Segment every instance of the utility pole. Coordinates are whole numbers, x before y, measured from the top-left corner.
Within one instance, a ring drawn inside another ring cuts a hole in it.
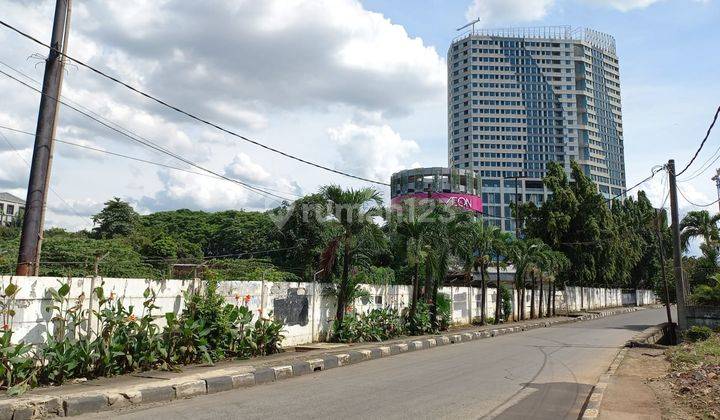
[[[528,179],[524,174],[520,174],[514,176],[502,178],[504,184],[504,179],[513,179],[515,184],[515,228],[516,238],[520,239],[520,233],[521,227],[520,223],[521,217],[519,187],[519,183],[518,185],[520,179]]]
[[[681,331],[687,329],[687,322],[686,301],[687,289],[682,269],[680,233],[676,184],[675,163],[671,158],[668,163],[667,170],[668,170],[670,193],[671,219],[673,234],[674,277],[676,282],[676,292],[678,324]]]
[[[39,264],[46,206],[52,162],[56,124],[63,78],[64,58],[67,49],[71,11],[71,0],[56,0],[56,4],[49,55],[46,61],[36,132],[22,231],[16,274],[23,276],[39,276]]]
[[[670,328],[671,328],[671,340],[673,344],[677,342],[675,331],[673,324],[670,305],[670,296],[668,283],[665,268],[665,257],[662,237],[661,232],[660,217],[662,213],[663,209],[657,209],[656,214],[655,221],[656,233],[658,241],[658,250],[661,266],[661,274],[662,276],[665,294],[665,303],[667,320]]]

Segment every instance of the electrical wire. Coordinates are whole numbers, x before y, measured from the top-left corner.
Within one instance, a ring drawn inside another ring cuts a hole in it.
[[[676,174],[677,177],[681,176],[692,164],[699,154],[706,142],[717,120],[720,113],[720,106],[718,106],[713,119],[707,131],[705,136],[697,150],[690,161],[688,163],[681,171]]]
[[[242,181],[228,177],[191,161],[152,142],[146,139],[138,138],[117,128],[62,100],[45,93],[23,81],[0,69],[0,73],[32,90],[53,100],[56,100],[65,106],[86,117],[91,119],[108,128],[138,143],[179,160],[191,166],[243,187],[248,190],[253,191],[262,195],[276,197],[283,201],[293,202],[293,200],[253,186]],[[276,202],[282,203],[280,200]]]
[[[208,173],[197,172],[183,168],[162,163],[148,160],[139,157],[127,155],[78,143],[63,140],[55,138],[54,141],[63,144],[96,152],[139,162],[191,174],[224,180],[224,179]],[[34,137],[36,135],[31,132],[10,127],[0,124],[0,129],[8,130],[9,131]],[[267,187],[263,187],[265,190],[274,191],[279,193],[293,195],[297,197],[302,197],[301,195],[291,192],[278,190]]]
[[[64,101],[70,102],[77,107],[92,115],[108,124],[112,125],[118,129],[132,135],[149,143],[154,143],[150,140],[127,128],[113,121],[106,118],[100,114],[62,94],[59,97]],[[117,153],[109,152],[105,150],[92,148],[88,146],[54,139],[56,141],[96,151],[130,159],[145,163],[153,164],[171,169],[222,179],[224,179],[213,175],[195,172],[184,169],[142,159],[128,156]],[[33,82],[39,86],[43,85],[40,81],[1,60],[0,64],[21,76]],[[267,187],[262,187],[263,189],[280,193],[285,194],[293,195],[297,197],[303,197],[298,194],[274,189]],[[36,136],[32,132],[20,130],[5,126],[0,126],[2,128],[20,133]]]
[[[85,218],[87,216],[80,215],[71,204],[64,199],[51,185],[50,189],[53,194],[69,208],[71,212],[75,214],[76,216],[81,218]],[[28,162],[3,133],[0,132],[0,136],[2,137],[6,144],[8,144],[11,148],[17,155],[29,168],[31,167],[30,162]]]
[[[684,199],[690,204],[697,207],[709,207],[716,204],[720,202],[720,198],[710,203],[706,204],[698,204],[691,201],[686,197],[683,191],[679,188],[677,188],[677,190]]]
[[[188,117],[201,123],[249,143],[280,155],[323,170],[359,180],[385,186],[390,186],[389,183],[379,181],[355,175],[325,166],[299,157],[259,142],[242,135],[232,130],[182,109],[139,89],[84,62],[66,54],[11,25],[1,20],[0,25],[1,25],[34,42],[56,52],[56,53],[81,66],[126,88],[142,96]]]

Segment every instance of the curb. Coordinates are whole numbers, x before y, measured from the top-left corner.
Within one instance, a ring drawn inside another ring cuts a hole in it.
[[[585,420],[598,418],[600,412],[600,408],[605,391],[612,377],[623,360],[629,348],[625,347],[619,350],[612,362],[607,372],[601,375],[593,389],[583,410],[581,418]]]
[[[666,346],[661,346],[656,344],[664,335],[667,331],[668,323],[663,323],[646,329],[627,341],[624,347],[620,349],[611,363],[607,371],[600,376],[591,393],[581,413],[581,418],[585,420],[597,419],[599,416],[604,393],[617,370],[627,354],[629,348],[638,347],[653,347],[666,348]]]
[[[452,332],[428,338],[410,338],[404,341],[388,345],[379,342],[376,347],[355,350],[351,349],[320,355],[273,366],[256,368],[246,366],[215,371],[179,379],[177,383],[147,385],[121,391],[116,389],[103,392],[70,394],[63,396],[30,395],[25,397],[0,402],[0,420],[7,420],[56,416],[62,417],[93,413],[150,403],[163,402],[266,384],[329,369],[342,367],[380,358],[390,357],[399,354],[430,349],[436,347],[489,338],[540,328],[589,320],[643,310],[643,307],[622,308],[583,315],[572,319],[542,321],[516,326],[510,326],[474,331]]]

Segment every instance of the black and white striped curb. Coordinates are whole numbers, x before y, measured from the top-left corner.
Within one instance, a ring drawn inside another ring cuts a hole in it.
[[[592,313],[569,319],[554,319],[475,331],[449,332],[442,335],[417,338],[389,343],[379,343],[374,347],[339,351],[281,363],[277,365],[259,367],[245,366],[213,370],[164,381],[127,388],[108,388],[101,391],[76,393],[54,396],[32,395],[0,401],[0,420],[15,420],[59,416],[70,416],[118,409],[143,404],[162,402],[260,385],[380,358],[447,345],[488,338],[556,325],[588,320],[637,311],[644,308],[630,307]]]
[[[600,408],[605,391],[612,377],[627,353],[627,346],[619,350],[609,368],[605,373],[600,376],[589,397],[582,414],[582,419],[586,420],[595,419],[600,415]]]

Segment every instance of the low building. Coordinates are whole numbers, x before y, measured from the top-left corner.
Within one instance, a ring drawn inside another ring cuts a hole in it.
[[[5,226],[9,225],[25,211],[25,201],[7,192],[0,192],[0,225]]]
[[[431,167],[427,168],[416,168],[404,170],[393,174],[391,178],[391,199],[392,205],[398,205],[406,199],[425,199],[438,200],[451,205],[465,208],[483,214],[483,203],[481,195],[481,181],[478,175],[472,170],[438,167]]]

